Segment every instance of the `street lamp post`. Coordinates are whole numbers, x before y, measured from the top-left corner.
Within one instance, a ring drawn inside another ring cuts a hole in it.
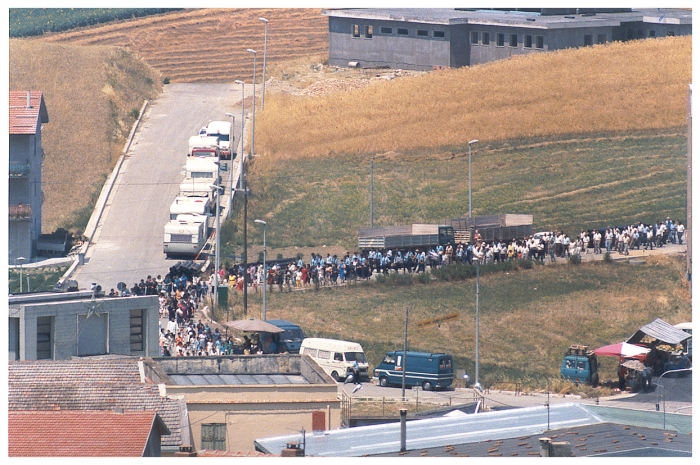
[[[245,112],[244,108],[245,102],[245,86],[244,82],[240,80],[236,80],[235,83],[242,86],[242,97],[241,101],[242,111],[241,121],[240,140],[240,144],[241,148],[239,156],[239,188],[241,187],[243,167],[244,149],[244,130]]]
[[[243,306],[244,316],[247,316],[247,233],[247,197],[245,177],[245,169],[243,143],[244,121],[244,112],[245,86],[243,82],[237,79],[235,83],[242,85],[242,106],[241,129],[241,149],[239,171],[239,188],[243,195],[244,212],[243,223],[243,252],[242,259],[244,271],[243,300]]]
[[[266,54],[267,38],[268,20],[262,17],[258,19],[265,24],[264,46],[263,67],[263,81],[262,86],[263,84],[262,95],[262,108],[264,111],[265,95],[265,91],[266,69]]]
[[[216,221],[215,262],[215,282],[214,307],[214,311],[218,311],[219,280],[220,258],[220,236],[221,232],[220,227],[220,201],[221,189],[219,184],[220,168],[220,161],[216,161],[217,169],[217,178],[215,184],[217,190],[216,195]]]
[[[22,284],[23,279],[22,266],[23,262],[26,260],[25,257],[19,257],[15,259],[17,260],[15,261],[19,263],[19,286],[20,284],[19,291],[21,293],[23,293],[23,282]]]
[[[469,148],[468,168],[469,174],[468,178],[469,190],[469,218],[472,219],[472,180],[471,159],[472,145],[479,142],[475,139],[468,142]]]
[[[254,223],[263,224],[263,297],[262,320],[266,322],[266,284],[267,280],[266,257],[266,227],[267,223],[262,220],[256,219]]]
[[[254,67],[253,90],[253,96],[252,119],[252,127],[251,132],[252,130],[251,148],[250,152],[253,156],[255,153],[254,145],[255,137],[255,111],[256,103],[255,105],[256,97],[256,93],[255,89],[256,83],[256,64],[257,52],[252,49],[247,49],[247,53],[252,53],[254,57]]]
[[[228,209],[227,213],[227,217],[231,216],[231,212],[233,203],[233,165],[232,167],[233,162],[232,155],[231,156],[231,162],[229,168],[230,179],[229,180],[229,184],[231,191],[229,197]],[[226,116],[230,117],[232,121],[231,125],[231,129],[229,139],[229,143],[230,153],[232,154],[234,148],[232,144],[234,139],[234,132],[235,116],[231,113],[226,113]]]

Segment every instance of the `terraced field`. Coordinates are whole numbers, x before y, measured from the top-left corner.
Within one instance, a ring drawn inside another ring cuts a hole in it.
[[[258,18],[263,17],[269,20],[268,28],[267,57],[268,64],[303,56],[327,54],[328,31],[327,18],[321,15],[321,9],[274,9],[195,9],[120,22],[62,33],[43,36],[37,40],[78,45],[108,45],[128,47],[173,82],[230,82],[236,79],[250,81],[253,76],[253,56],[245,50],[252,49],[257,51],[257,79],[261,79],[264,45],[264,24]]]

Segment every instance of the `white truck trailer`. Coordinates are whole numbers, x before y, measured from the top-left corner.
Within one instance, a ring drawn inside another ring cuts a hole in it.
[[[192,197],[178,196],[171,205],[170,210],[170,220],[177,219],[178,215],[187,214],[210,216],[212,209],[211,203],[207,197]]]
[[[220,184],[219,167],[212,158],[198,158],[192,157],[187,159],[185,167],[185,179],[181,182],[179,196],[190,197],[207,197],[212,205],[216,200],[216,194],[218,190],[216,186]]]
[[[170,220],[164,227],[164,231],[163,250],[167,257],[183,255],[193,256],[197,256],[203,247],[207,240],[207,217],[198,215],[179,215],[178,219]],[[196,219],[186,217],[198,217]]]
[[[206,128],[206,135],[212,137],[218,137],[220,153],[221,158],[230,160],[233,159],[233,143],[232,126],[230,121],[210,121]]]

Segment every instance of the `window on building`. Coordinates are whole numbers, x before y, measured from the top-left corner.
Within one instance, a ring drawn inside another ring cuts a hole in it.
[[[397,35],[403,35],[408,36],[409,34],[409,32],[407,28],[397,28]]]
[[[504,47],[505,45],[505,34],[501,33],[497,33],[496,38],[497,46],[500,47]]]
[[[650,30],[649,33],[649,37],[652,38],[656,37],[656,33],[655,30]]]
[[[516,48],[518,45],[518,35],[516,34],[510,34],[510,39],[509,43],[510,47]]]
[[[393,34],[393,28],[389,27],[385,27],[384,26],[380,27],[380,33],[383,34]]]
[[[372,38],[373,36],[373,26],[369,25],[367,26],[365,26],[365,37],[368,38]]]
[[[675,36],[675,32],[673,31],[667,31],[666,34],[666,36],[670,37]]]
[[[422,30],[418,29],[417,32],[417,36],[422,37],[428,37],[428,35],[429,35],[427,30]]]
[[[37,317],[37,359],[53,359],[53,339],[52,335],[53,331],[53,317]]]
[[[532,35],[524,35],[524,48],[532,48],[533,46],[533,39]]]
[[[143,336],[143,318],[144,312],[141,308],[137,310],[131,310],[130,315],[130,352],[140,352],[144,351]]]
[[[592,46],[593,44],[593,36],[591,35],[584,35],[584,46]]]
[[[436,38],[444,38],[445,36],[445,31],[438,30],[434,30],[433,33],[433,37]]]
[[[474,45],[478,45],[479,43],[479,32],[473,31],[471,33],[471,44]]]
[[[489,32],[483,32],[482,35],[482,45],[490,45],[490,36]]]
[[[360,36],[360,28],[358,24],[353,24],[352,29],[352,37],[357,38],[361,37]]]
[[[605,34],[598,34],[597,39],[597,43],[599,44],[603,44],[607,43],[607,35]]]
[[[226,450],[226,423],[213,423],[209,424],[201,424],[201,450]]]
[[[536,36],[536,48],[539,49],[544,49],[544,36]]]

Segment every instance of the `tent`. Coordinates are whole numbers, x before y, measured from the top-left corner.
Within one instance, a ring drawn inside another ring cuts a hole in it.
[[[263,320],[255,319],[248,319],[244,320],[237,320],[224,323],[226,326],[246,332],[256,332],[279,333],[285,332],[284,330],[274,325]]]
[[[627,358],[643,358],[650,352],[650,348],[642,347],[624,342],[608,345],[593,350],[593,353],[599,356],[613,356]]]
[[[645,336],[670,345],[677,345],[684,341],[692,336],[684,331],[673,326],[660,319],[657,319],[652,322],[642,327],[629,338],[626,342],[630,344],[635,344],[640,343]]]

